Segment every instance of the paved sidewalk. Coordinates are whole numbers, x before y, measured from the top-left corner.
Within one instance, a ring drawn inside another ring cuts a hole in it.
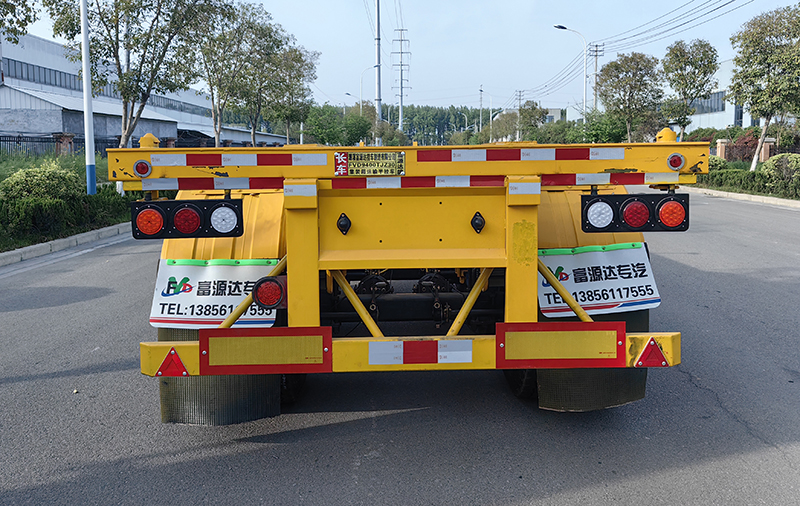
[[[116,225],[87,232],[73,236],[44,243],[34,245],[2,253],[0,253],[0,267],[11,264],[34,258],[80,245],[122,234],[131,234],[131,226],[130,221]]]
[[[759,195],[743,194],[715,190],[703,188],[681,186],[679,190],[694,193],[698,193],[712,196],[753,202],[790,208],[796,208],[800,209],[800,201]]]

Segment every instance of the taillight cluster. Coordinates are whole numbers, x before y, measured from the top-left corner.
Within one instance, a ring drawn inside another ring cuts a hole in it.
[[[243,232],[242,217],[242,200],[223,200],[173,201],[140,201],[131,203],[133,236],[137,239],[150,239],[196,237],[232,237],[241,236]]]
[[[689,216],[688,212],[689,200],[688,194],[642,194],[640,195],[582,195],[582,231],[587,232],[655,231],[683,231],[689,228]]]
[[[254,286],[252,294],[255,304],[264,309],[273,309],[281,307],[286,308],[285,294],[286,292],[286,276],[280,277],[264,277],[258,280]]]

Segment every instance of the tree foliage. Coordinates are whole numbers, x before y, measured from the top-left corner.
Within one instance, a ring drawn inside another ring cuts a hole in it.
[[[0,5],[0,32],[6,40],[15,44],[19,42],[19,37],[27,34],[27,27],[38,19],[38,13],[32,1],[28,0],[1,0]]]
[[[761,14],[744,24],[741,29],[731,37],[731,42],[737,53],[734,59],[734,67],[730,92],[731,99],[745,106],[753,117],[762,117],[766,121],[751,164],[751,171],[755,169],[768,127],[774,116],[786,111],[796,112],[800,110],[800,6],[781,8]]]
[[[185,90],[198,78],[193,59],[195,41],[190,38],[210,22],[222,7],[221,0],[95,0],[89,4],[88,19],[90,28],[91,82],[95,90],[111,82],[121,98],[123,108],[120,146],[124,147],[132,134],[151,95]],[[71,41],[70,47],[79,59],[81,25],[78,0],[44,0],[44,4],[54,22],[54,33]]]
[[[596,85],[598,95],[605,107],[606,111],[623,119],[626,125],[627,141],[632,142],[633,130],[637,123],[644,121],[658,106],[663,96],[663,91],[661,87],[662,76],[658,66],[658,59],[641,53],[633,52],[629,54],[619,54],[617,59],[603,66],[599,74]]]
[[[679,141],[683,139],[685,128],[691,122],[688,117],[695,113],[696,109],[690,105],[696,100],[708,98],[717,85],[717,80],[713,78],[719,67],[717,51],[708,41],[697,39],[688,44],[680,39],[668,47],[662,65],[665,78],[676,95],[668,100],[663,108],[667,117],[674,120],[680,126],[680,134]]]
[[[302,122],[308,117],[312,106],[311,91],[308,85],[316,79],[316,63],[320,53],[307,50],[301,46],[290,44],[282,48],[274,57],[271,78],[266,85],[266,117],[284,122],[287,133],[287,145],[290,141],[289,130],[291,122]]]

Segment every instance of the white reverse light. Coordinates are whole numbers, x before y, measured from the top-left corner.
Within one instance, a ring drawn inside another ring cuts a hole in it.
[[[613,209],[607,202],[599,201],[590,205],[587,211],[587,219],[592,227],[600,229],[608,227],[611,223],[613,219]]]
[[[222,205],[212,211],[210,222],[213,228],[220,233],[226,234],[231,232],[237,226],[237,214],[232,208]]]

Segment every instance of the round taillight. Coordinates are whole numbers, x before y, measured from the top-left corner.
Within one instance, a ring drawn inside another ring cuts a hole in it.
[[[191,234],[197,231],[201,225],[201,217],[198,211],[190,207],[183,207],[174,214],[173,223],[177,231],[183,234]]]
[[[649,221],[650,215],[649,207],[640,201],[632,201],[625,205],[622,212],[622,219],[627,225],[633,228],[639,228],[644,226]]]
[[[267,277],[259,280],[255,285],[253,289],[253,294],[254,302],[260,307],[267,309],[272,309],[278,307],[281,303],[283,299],[283,287],[276,279]]]
[[[143,234],[152,236],[157,234],[163,230],[164,224],[164,216],[162,212],[155,208],[148,208],[141,211],[136,217],[136,227]]]
[[[146,177],[150,175],[152,169],[149,163],[143,160],[139,160],[134,165],[134,171],[137,176],[142,177]]]
[[[220,233],[226,234],[231,232],[238,225],[238,218],[236,212],[231,208],[221,204],[212,211],[210,219],[211,226]]]
[[[674,228],[680,226],[685,221],[686,215],[686,210],[679,202],[673,201],[668,201],[659,207],[659,219],[663,225],[670,228]]]
[[[685,159],[682,155],[677,153],[672,153],[668,158],[668,164],[671,170],[677,171],[681,169],[685,164]]]
[[[613,210],[610,204],[604,201],[596,201],[588,207],[586,216],[589,223],[592,227],[600,229],[608,227],[611,223],[613,219]]]

